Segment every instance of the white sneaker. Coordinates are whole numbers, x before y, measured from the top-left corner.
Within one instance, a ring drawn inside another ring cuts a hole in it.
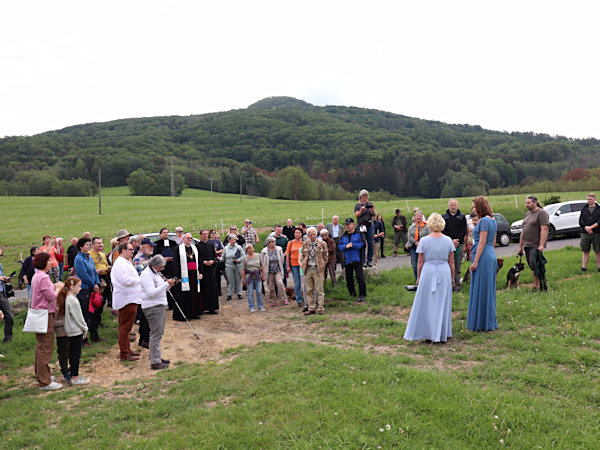
[[[52,381],[50,384],[42,387],[40,387],[40,390],[50,391],[60,389],[64,386],[63,385],[59,383]]]
[[[250,313],[252,313],[256,312],[254,308],[251,308],[250,311]]]
[[[90,380],[84,377],[80,376],[76,379],[72,379],[71,382],[72,385],[81,385],[88,384]]]
[[[261,307],[260,309],[259,307],[259,311],[263,312],[267,312],[266,311],[265,309]]]

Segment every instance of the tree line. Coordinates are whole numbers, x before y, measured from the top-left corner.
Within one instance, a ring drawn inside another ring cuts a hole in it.
[[[454,125],[418,119],[376,110],[337,106],[317,107],[295,99],[278,97],[262,100],[246,109],[184,117],[177,116],[130,119],[74,126],[29,137],[7,137],[0,140],[0,154],[5,162],[0,169],[0,195],[39,195],[40,189],[33,179],[48,175],[53,179],[69,182],[44,192],[70,191],[70,195],[92,195],[97,184],[98,166],[102,164],[102,184],[106,186],[130,185],[130,193],[151,192],[155,195],[170,195],[170,163],[177,175],[177,191],[185,186],[206,189],[224,192],[239,193],[239,177],[243,179],[244,193],[261,196],[290,197],[299,195],[282,188],[277,176],[287,168],[297,168],[313,181],[309,194],[314,197],[338,198],[362,188],[398,196],[463,196],[500,189],[511,189],[557,179],[574,168],[589,169],[600,166],[600,141],[593,139],[575,139],[531,133],[508,133],[485,130],[478,126]]]

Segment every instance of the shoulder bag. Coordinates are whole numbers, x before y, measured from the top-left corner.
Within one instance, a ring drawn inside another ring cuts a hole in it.
[[[25,332],[40,334],[47,334],[48,330],[48,309],[35,309],[31,308],[31,304],[29,300],[29,306],[23,330]]]

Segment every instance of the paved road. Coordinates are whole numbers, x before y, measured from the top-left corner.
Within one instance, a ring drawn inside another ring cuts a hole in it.
[[[385,258],[379,260],[378,267],[383,270],[390,270],[399,267],[411,267],[410,256],[409,256],[402,253],[396,257],[388,256]],[[547,247],[548,250],[555,250],[570,246],[579,247],[580,238],[572,238],[564,237],[566,238],[561,238],[548,242]],[[516,256],[518,251],[518,243],[512,242],[511,244],[505,247],[496,247],[495,249],[498,257],[505,258]]]

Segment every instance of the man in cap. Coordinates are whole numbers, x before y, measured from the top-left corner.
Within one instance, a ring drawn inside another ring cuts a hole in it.
[[[394,218],[392,220],[392,225],[394,232],[394,251],[393,256],[397,257],[400,241],[402,241],[402,247],[404,248],[408,239],[407,232],[407,224],[406,217],[402,215],[400,209],[396,209]]]
[[[129,239],[132,235],[125,229],[121,229],[117,234],[116,238],[118,243],[111,253],[108,258],[110,263],[114,265],[114,264],[119,256],[119,247],[123,244],[129,243]],[[131,256],[133,259],[133,254]]]
[[[362,302],[366,300],[366,285],[364,279],[362,260],[364,253],[362,250],[366,244],[366,240],[363,233],[359,232],[355,227],[355,223],[353,218],[346,218],[345,225],[346,230],[340,239],[338,246],[340,250],[344,251],[345,267],[346,280],[348,291],[352,297],[356,297],[356,291],[354,283],[354,273],[356,276],[359,287],[359,292],[358,301]]]
[[[142,238],[140,242],[139,252],[137,254],[132,260],[134,267],[138,273],[140,275],[147,266],[149,261],[153,254],[154,248],[158,245],[146,238]],[[139,320],[139,331],[140,335],[139,342],[139,346],[145,348],[149,348],[149,337],[150,331],[148,322],[140,305],[135,319]]]

